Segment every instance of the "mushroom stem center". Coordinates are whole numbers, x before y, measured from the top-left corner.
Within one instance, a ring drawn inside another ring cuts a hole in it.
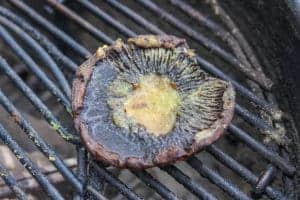
[[[178,93],[172,82],[168,78],[152,74],[141,77],[139,84],[135,88],[134,92],[127,99],[124,103],[124,109],[128,117],[132,118],[134,122],[139,124],[145,127],[148,132],[156,136],[164,135],[170,132],[175,125],[177,112],[180,102],[180,98]]]

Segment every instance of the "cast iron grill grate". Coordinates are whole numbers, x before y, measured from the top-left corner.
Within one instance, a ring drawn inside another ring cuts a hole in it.
[[[236,106],[236,118],[242,119],[249,125],[241,128],[233,122],[228,129],[230,134],[253,151],[253,155],[265,160],[267,164],[261,172],[257,173],[252,171],[231,156],[226,151],[214,144],[210,146],[205,150],[225,167],[230,169],[251,186],[255,195],[249,195],[238,185],[212,168],[195,156],[187,160],[187,164],[233,199],[247,199],[265,197],[272,199],[288,199],[287,188],[296,169],[289,161],[288,154],[280,155],[279,146],[271,142],[266,145],[246,131],[248,126],[255,126],[257,132],[277,133],[277,129],[272,126],[268,121],[260,117],[257,112],[267,113],[275,120],[279,120],[281,113],[274,103],[269,102],[261,96],[256,94],[216,66],[231,65],[234,70],[268,90],[269,82],[263,77],[253,76],[248,67],[252,65],[259,69],[259,64],[253,52],[239,31],[231,33],[202,13],[181,0],[169,0],[166,5],[171,6],[179,13],[189,16],[191,22],[198,23],[213,33],[222,41],[228,44],[230,51],[211,38],[190,26],[185,21],[151,1],[135,0],[141,9],[136,11],[130,8],[131,4],[124,1],[107,0],[101,3],[84,0],[68,1],[45,0],[40,4],[50,12],[65,17],[47,20],[43,9],[34,8],[34,4],[26,3],[19,0],[6,0],[0,8],[0,36],[3,43],[26,65],[29,70],[63,107],[66,113],[71,115],[70,102],[70,78],[75,71],[77,66],[95,50],[92,45],[78,43],[77,33],[66,30],[55,21],[59,19],[65,24],[70,23],[74,26],[79,26],[81,31],[89,34],[95,39],[105,44],[109,44],[119,37],[132,37],[141,33],[163,34],[164,33],[181,34],[188,39],[188,43],[198,44],[208,50],[208,54],[198,55],[197,59],[203,69],[216,76],[232,82],[242,100]],[[67,166],[55,150],[40,135],[2,90],[0,85],[0,103],[18,126],[26,133],[36,146],[49,160],[64,179],[74,190],[74,199],[81,199],[86,192],[95,199],[106,199],[96,186],[87,184],[90,180],[86,179],[87,168],[93,169],[98,176],[88,178],[93,180],[98,177],[115,188],[128,199],[137,199],[146,198],[137,194],[102,165],[89,159],[80,143],[78,135],[70,128],[66,128],[64,124],[19,75],[5,57],[1,56],[0,61],[0,69],[10,80],[14,85],[30,102],[56,132],[64,139],[77,148],[77,170],[76,174]],[[22,164],[29,171],[49,197],[53,199],[63,199],[62,195],[46,176],[28,156],[25,152],[0,122],[0,137]],[[218,199],[213,192],[208,190],[206,186],[196,181],[176,166],[172,165],[160,168],[200,199]],[[176,191],[172,191],[147,171],[131,171],[134,175],[160,195],[164,199],[178,199]],[[18,198],[26,200],[26,194],[17,181],[0,162],[0,175]],[[126,25],[114,15],[108,14],[107,9],[113,10],[136,26],[137,30]],[[223,22],[230,28],[236,28],[228,18],[223,10],[219,10]],[[281,175],[286,178],[286,183],[280,188],[271,183]],[[92,17],[97,18],[106,23],[105,27],[96,28],[91,21]],[[170,32],[160,29],[162,23],[175,27],[176,32]],[[153,14],[154,19],[144,18],[142,9]],[[80,14],[87,11],[94,16],[86,18]],[[40,67],[40,63],[47,67],[46,71]],[[113,29],[112,34],[107,32],[106,28]],[[213,56],[219,59],[208,61]],[[251,109],[251,104],[255,105],[256,109]],[[214,9],[220,9],[216,3]]]

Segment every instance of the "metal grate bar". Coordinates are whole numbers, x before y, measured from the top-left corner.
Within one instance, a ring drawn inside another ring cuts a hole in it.
[[[219,37],[225,42],[230,45],[232,45],[232,43],[236,43],[235,39],[234,39],[230,33],[221,26],[212,20],[207,16],[194,8],[184,1],[178,0],[168,0],[172,5],[180,9],[186,14],[197,21],[200,24],[211,30],[212,33]],[[237,52],[240,53],[242,52]]]
[[[261,71],[262,69],[260,64],[253,50],[242,33],[241,32],[238,27],[235,23],[230,17],[223,9],[216,0],[215,2],[212,1],[207,1],[206,3],[210,4],[211,8],[213,9],[215,14],[219,16],[219,19],[223,20],[222,21],[227,27],[233,36],[234,36],[241,46],[243,50],[247,56],[253,67],[257,68],[258,71]],[[267,65],[270,63],[263,58],[262,57],[264,63]]]
[[[9,148],[15,155],[23,166],[31,173],[34,178],[38,181],[45,191],[50,198],[54,200],[62,200],[64,199],[57,190],[53,187],[49,181],[46,176],[44,176],[40,170],[38,168],[30,159],[24,152],[25,152],[13,139],[9,134],[4,128],[0,122],[0,137],[1,139]]]
[[[54,61],[46,51],[33,39],[26,33],[13,23],[8,20],[5,18],[0,16],[0,23],[12,31],[28,45],[39,57],[49,68],[50,70],[54,75],[55,79],[67,98],[70,98],[71,94],[71,90],[70,86],[61,70],[58,67]]]
[[[19,0],[9,0],[8,2],[15,6],[24,12],[41,26],[45,28],[52,34],[63,41],[65,43],[69,45],[72,49],[73,50],[81,56],[81,57],[86,58],[90,55],[89,51],[78,43],[67,34],[65,33],[43,17],[23,2]]]
[[[37,148],[47,157],[50,162],[54,164],[64,177],[77,191],[81,193],[82,191],[82,185],[78,180],[70,169],[66,166],[62,160],[55,152],[52,147],[43,140],[36,131],[30,124],[27,120],[24,119],[24,118],[10,101],[3,93],[0,88],[0,103],[12,117],[15,123],[17,123],[24,132],[34,143]]]
[[[96,196],[93,197],[95,197],[99,200],[109,200],[100,193],[90,186],[87,186],[86,189],[91,192]],[[78,198],[83,199],[81,197]]]
[[[49,41],[49,39],[42,34],[36,29],[35,29],[28,23],[23,19],[19,17],[6,8],[0,6],[0,14],[5,17],[7,18],[16,24],[24,30],[33,38],[37,41],[41,42],[40,43],[55,60],[56,62],[64,64],[67,67],[72,71],[74,72],[77,68],[77,64],[75,63],[69,58],[62,53],[54,44]]]
[[[77,173],[77,177],[81,182],[85,182],[86,175],[87,163],[87,152],[85,148],[83,146],[79,145],[75,148],[77,148],[77,167],[78,169]]]
[[[85,183],[86,172],[87,166],[87,155],[86,151],[82,146],[78,145],[76,146],[77,158],[77,170],[76,175],[78,179],[81,183]],[[82,193],[75,192],[73,199],[74,200],[81,200]]]
[[[202,66],[205,70],[213,74],[218,77],[231,82],[240,93],[242,95],[246,97],[257,104],[272,116],[276,119],[279,119],[282,115],[282,113],[275,107],[271,104],[267,102],[263,99],[258,97],[248,89],[239,83],[234,80],[219,69],[215,66],[207,61],[205,59],[198,55],[197,60]],[[153,33],[160,34],[164,34],[164,32],[137,13],[119,2],[120,1],[112,0],[107,0],[105,1],[122,12],[136,22],[145,28]]]
[[[265,189],[273,180],[275,176],[276,172],[276,170],[274,166],[270,165],[268,165],[267,170],[263,173],[259,179],[259,180],[256,185],[255,188],[254,192],[258,195],[261,195]]]
[[[257,152],[266,159],[272,163],[277,166],[285,173],[290,176],[294,174],[296,170],[294,166],[291,165],[276,153],[268,149],[262,144],[251,137],[244,131],[236,126],[232,124],[229,125],[229,130],[238,138],[245,143],[252,149]]]
[[[56,96],[65,107],[70,107],[70,105],[68,102],[68,100],[56,86],[47,76],[40,68],[25,51],[21,47],[5,29],[1,24],[0,26],[0,35],[1,37],[10,47],[26,65],[40,80],[54,96]]]
[[[98,7],[94,6],[93,4],[88,1],[84,0],[77,0],[80,4],[89,10],[93,13],[98,17],[99,17],[113,26],[118,29],[122,31],[122,34],[126,35],[128,37],[132,37],[136,36],[136,34],[128,28],[112,17],[106,13]]]
[[[22,91],[22,92],[38,110],[43,116],[46,120],[59,135],[67,141],[69,141],[76,144],[80,143],[80,139],[76,136],[67,132],[67,130],[63,127],[59,121],[43,103],[36,95],[23,81],[12,69],[3,58],[0,57],[0,68],[14,83],[18,89]]]
[[[237,103],[235,105],[235,110],[236,114],[240,115],[241,117],[251,124],[255,126],[263,131],[277,132],[273,128],[262,119],[258,117],[252,113],[248,110]]]
[[[188,159],[187,158],[187,163],[189,163],[191,167],[192,167],[204,177],[205,177],[212,182],[217,185],[227,193],[236,199],[250,200],[252,198],[250,198],[236,186],[227,180],[225,179],[217,173],[205,165],[198,159],[196,157],[192,157]]]
[[[63,5],[61,4],[55,0],[46,0],[48,3],[54,6],[59,10],[62,12],[65,12],[66,15],[75,21],[78,21],[89,33],[98,38],[102,38],[103,42],[106,43],[111,44],[113,41],[104,33],[85,20],[81,17],[76,14],[72,11],[68,9],[64,9],[64,7],[60,5]]]
[[[109,4],[116,8],[131,18],[136,22],[144,27],[146,27],[150,32],[155,33],[161,35],[166,34],[156,26],[154,24],[150,23],[144,18],[135,12],[133,11],[129,8],[122,4],[117,1],[113,0],[106,0]]]
[[[209,193],[209,192],[196,182],[187,176],[183,173],[176,167],[171,165],[172,166],[169,166],[161,168],[173,177],[180,183],[185,187],[191,191],[191,192],[197,196],[202,199],[212,200],[216,200],[216,198],[213,194]]]
[[[211,30],[215,35],[219,37],[225,42],[232,47],[233,50],[238,59],[242,59],[243,63],[247,63],[247,58],[248,58],[252,65],[256,70],[261,71],[262,68],[252,49],[246,40],[240,32],[238,28],[230,18],[223,10],[222,8],[218,6],[218,12],[214,11],[216,15],[220,16],[220,18],[228,28],[230,32],[227,32],[223,27],[216,23],[207,16],[194,8],[184,1],[180,0],[168,0],[171,4],[180,9],[186,14],[197,21],[199,24],[203,25]],[[268,88],[273,84],[266,78],[266,84]],[[247,57],[244,57],[244,51],[247,56]],[[217,5],[214,5],[215,11]],[[238,47],[241,45],[242,49]]]
[[[109,183],[115,187],[124,195],[129,199],[132,200],[141,200],[141,198],[130,189],[123,183],[113,175],[106,170],[105,168],[100,166],[102,164],[98,163],[92,163],[93,168],[94,167],[101,177],[102,177]]]
[[[218,160],[238,174],[242,177],[248,182],[252,185],[256,185],[256,184],[259,180],[259,178],[253,173],[245,167],[243,166],[235,160],[225,153],[223,152],[217,147],[214,144],[205,149]],[[277,190],[270,186],[267,186],[265,189],[266,194],[271,198],[274,199],[287,199],[281,192]]]
[[[162,184],[153,177],[148,172],[144,170],[145,171],[135,171],[131,170],[132,173],[134,174],[144,182],[152,188],[165,199],[168,200],[178,200],[178,198],[175,194]]]
[[[199,32],[194,31],[194,30],[187,25],[164,10],[151,1],[135,0],[142,5],[147,9],[149,9],[162,18],[192,38],[201,44],[213,53],[214,53],[218,56],[219,56],[225,61],[231,64],[246,75],[248,77],[253,80],[257,82],[264,87],[267,88],[267,87],[264,82],[260,78],[259,80],[260,75],[250,70],[249,69],[245,64],[246,63],[242,63],[236,58],[234,56],[223,49],[217,44],[212,41]]]
[[[11,68],[6,62],[5,60],[1,58],[0,61],[0,69],[2,68],[9,78],[10,78],[17,81],[14,81],[14,83],[18,84],[17,87],[21,86],[20,87],[20,88],[25,95],[26,96],[29,98],[33,98],[34,101],[40,101],[37,96],[36,97],[32,90],[26,86],[26,85]],[[82,187],[78,181],[72,177],[69,176],[73,176],[66,172],[60,170],[63,170],[63,166],[59,165],[58,168],[59,169],[61,173],[66,176],[67,180],[74,181],[73,183],[80,193],[81,191],[82,193]],[[48,113],[46,114],[52,115],[52,114],[48,109],[45,105],[43,105],[44,109],[48,110],[41,113]],[[93,193],[95,192],[91,187],[87,187],[87,189]],[[62,138],[68,138],[73,137],[75,136],[62,136]],[[56,156],[54,152],[53,151],[54,154],[53,155],[51,154],[50,156]],[[54,159],[50,157],[49,159],[50,161]],[[57,128],[59,124],[57,124],[55,128]],[[96,194],[94,195],[98,196],[101,194]],[[55,161],[56,159],[55,158],[57,157],[54,157]],[[43,184],[42,187],[45,187]],[[30,99],[29,99],[30,101],[32,100]],[[109,172],[108,175],[110,175]]]
[[[81,17],[74,12],[70,9],[66,8],[66,7],[55,0],[46,0],[51,6],[55,7],[58,11],[62,12],[68,17],[79,24],[93,36],[98,39],[99,38],[101,38],[101,41],[107,44],[112,44],[113,42],[113,40],[104,33],[91,24]]]
[[[2,164],[0,162],[0,177],[3,179],[6,184],[14,193],[19,200],[27,200],[26,194],[25,193],[19,186],[16,180]]]
[[[17,171],[13,174],[16,174],[16,180],[20,188],[21,188],[29,193],[32,191],[39,189],[40,187],[39,183],[31,176],[31,174],[24,171],[20,174],[19,175],[19,171]],[[43,174],[47,177],[52,184],[58,183],[64,181],[64,179],[58,171],[51,165],[40,165],[39,168]],[[1,183],[0,184],[0,199],[5,199],[5,197],[9,197],[13,194],[11,190],[7,187]],[[76,162],[74,158],[69,158],[71,159],[65,159],[64,161],[69,168],[74,169],[76,166]],[[29,197],[31,200],[30,196]]]

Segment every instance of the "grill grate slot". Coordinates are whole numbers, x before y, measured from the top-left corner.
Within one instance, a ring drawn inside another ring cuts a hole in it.
[[[78,63],[67,56],[46,37],[34,27],[8,9],[0,7],[0,31],[0,36],[39,79],[43,84],[64,107],[66,111],[70,114],[70,90],[69,85],[65,77],[58,67],[58,62],[67,67],[70,71],[74,72]],[[0,68],[11,80],[20,91],[26,96],[45,119],[61,137],[77,146],[77,155],[78,159],[76,176],[66,166],[57,154],[39,135],[20,113],[0,89],[0,103],[15,120],[15,121],[56,167],[57,169],[72,186],[75,191],[75,199],[80,199],[84,196],[83,187],[86,180],[87,156],[84,148],[80,147],[80,141],[77,135],[71,134],[39,98],[14,71],[6,62],[4,58],[0,58]],[[284,193],[270,185],[276,174],[275,165],[286,175],[291,176],[295,173],[295,168],[277,153],[253,138],[246,132],[232,123],[228,129],[233,135],[265,159],[270,163],[260,178],[226,153],[214,145],[209,146],[206,151],[249,183],[254,188],[256,193],[265,194],[272,199],[287,199]],[[150,1],[138,1],[140,4],[159,15],[190,37],[208,48],[228,62],[247,74],[252,79],[256,79],[242,68],[244,63],[207,38],[191,28]],[[8,2],[26,15],[57,39],[61,40],[65,44],[82,59],[91,55],[90,51],[45,18],[24,2],[17,0],[8,0]],[[31,173],[52,199],[63,199],[61,195],[35,165],[30,160],[25,153],[11,137],[0,123],[0,138],[6,142],[13,152],[22,157],[20,161]],[[194,156],[186,162],[199,173],[221,189],[234,199],[252,199],[234,183],[208,167]],[[232,82],[241,95],[253,102],[276,119],[280,118],[281,112],[272,104],[257,96],[247,88],[230,77],[204,58],[198,55],[198,61],[205,70],[219,77]],[[63,4],[55,0],[47,0],[48,4],[71,20],[75,22],[94,37],[105,43],[111,44],[113,39]],[[199,198],[204,199],[217,199],[204,187],[192,179],[174,165],[161,168]],[[90,1],[77,0],[77,3],[116,29],[121,35],[133,37],[137,34],[98,7]],[[121,193],[129,199],[142,199],[136,193],[99,163],[92,162],[91,164],[101,178],[113,186]],[[106,0],[106,3],[125,14],[129,18],[150,32],[158,34],[165,32],[133,10],[118,1]],[[131,172],[165,199],[179,199],[175,194],[146,171],[136,172]],[[50,69],[60,88],[45,74],[25,50],[17,43],[15,38],[7,30],[13,32],[33,49]],[[265,121],[242,106],[237,104],[235,112],[248,122],[263,131],[277,131]],[[88,185],[84,189],[92,193],[96,199],[107,199],[94,188]],[[188,4],[176,0],[169,1],[187,13],[192,8],[183,6]],[[221,29],[211,21],[200,21],[214,31]],[[5,181],[9,187],[17,184],[12,176],[6,176]],[[24,197],[22,190],[16,187],[13,191],[20,198]],[[8,174],[6,169],[0,165],[0,173]],[[253,80],[265,86],[261,80]]]

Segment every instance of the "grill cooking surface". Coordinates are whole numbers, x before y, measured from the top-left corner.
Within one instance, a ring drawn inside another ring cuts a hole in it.
[[[26,199],[26,191],[39,187],[52,199],[75,198],[102,199],[111,198],[107,187],[113,188],[111,193],[119,193],[123,196],[115,198],[140,199],[144,198],[163,199],[248,199],[264,197],[268,199],[284,199],[293,198],[293,177],[295,169],[285,148],[288,140],[284,125],[280,122],[282,114],[269,90],[273,82],[261,71],[261,66],[254,53],[240,31],[216,1],[198,2],[188,2],[179,0],[153,1],[124,1],[106,0],[101,2],[84,0],[68,1],[55,0],[33,1],[7,0],[0,5],[0,36],[1,40],[0,75],[0,103],[8,115],[11,126],[15,123],[30,139],[35,146],[55,166],[51,173],[33,161],[22,145],[23,141],[13,134],[4,123],[4,117],[0,121],[0,137],[5,145],[13,152],[18,160],[30,173],[36,182],[26,177],[35,183],[25,185],[21,178],[15,176],[0,162],[0,175],[5,183],[18,198]],[[156,34],[171,34],[186,38],[189,45],[196,49],[197,59],[203,70],[217,77],[231,82],[237,92],[237,102],[235,110],[235,117],[228,129],[228,133],[216,143],[211,145],[202,152],[178,164],[142,171],[116,170],[92,160],[82,146],[78,134],[73,130],[70,104],[71,84],[76,68],[101,45],[110,44],[118,38],[125,38],[147,33]],[[139,181],[145,189],[141,192],[134,188],[130,182],[125,182],[122,173],[137,177],[134,181]],[[71,171],[76,165],[70,161],[64,159],[69,152],[73,151],[76,146],[77,165],[75,171]],[[64,149],[64,154],[48,138],[55,138],[55,132]],[[0,181],[0,198],[12,194]],[[40,128],[29,120],[35,118],[43,118],[39,123],[45,125]],[[154,195],[146,196],[147,191],[152,191]],[[53,183],[65,181],[61,186]],[[72,190],[73,195],[65,194]],[[45,131],[53,136],[45,135]]]

